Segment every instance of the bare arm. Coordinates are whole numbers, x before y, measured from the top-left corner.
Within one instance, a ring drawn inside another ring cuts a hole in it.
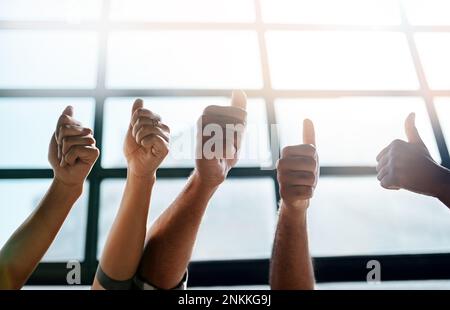
[[[309,201],[305,200],[305,206],[300,207],[288,206],[282,202],[280,206],[278,224],[275,239],[271,264],[270,284],[272,289],[304,289],[309,290],[314,289],[314,276],[313,269],[309,252],[307,229],[307,213],[306,209]]]
[[[42,258],[53,241],[73,205],[82,193],[84,181],[99,154],[89,128],[81,128],[81,124],[72,118],[73,112],[72,107],[67,107],[60,118],[54,135],[51,139],[49,150],[49,160],[53,168],[55,177],[48,191],[36,209],[14,233],[0,251],[0,289],[18,289],[23,286]]]
[[[143,108],[143,100],[137,99],[133,105],[131,121],[124,145],[124,151],[128,164],[128,171],[125,189],[119,210],[111,229],[100,260],[100,269],[110,278],[116,281],[129,281],[135,275],[143,250],[146,232],[146,227],[152,189],[156,179],[156,171],[168,152],[169,132],[168,127],[160,122],[161,118],[152,112]],[[109,288],[106,284],[102,283],[97,272],[92,288],[97,289]]]
[[[237,162],[237,152],[240,146],[241,132],[234,132],[237,137],[234,141],[226,140],[225,131],[226,124],[245,124],[246,113],[245,112],[246,98],[244,92],[234,92],[231,107],[210,106],[205,109],[199,123],[197,139],[197,150],[201,150],[201,156],[196,161],[196,167],[186,186],[176,199],[169,207],[157,220],[151,228],[139,270],[140,277],[152,284],[163,289],[171,289],[179,284],[187,268],[200,224],[209,201],[217,188],[225,179],[228,172]],[[223,131],[215,136],[219,145],[234,150],[229,158],[222,152],[213,151],[213,158],[208,157],[203,148],[207,139],[201,133],[210,124],[218,125]]]
[[[277,164],[277,176],[280,187],[281,202],[278,222],[271,263],[270,278],[271,289],[314,289],[314,274],[308,246],[307,223],[307,210],[318,180],[319,169],[318,158],[315,147],[315,137],[313,123],[305,119],[304,124],[303,135],[304,144],[285,147],[282,151],[282,155]]]
[[[209,201],[217,187],[212,187],[202,183],[198,174],[194,173],[189,179],[186,186],[175,200],[154,223],[149,232],[148,245],[145,250],[140,271],[144,279],[160,288],[167,289],[175,287],[181,280],[185,272],[190,259],[197,234],[203,215],[207,207]]]

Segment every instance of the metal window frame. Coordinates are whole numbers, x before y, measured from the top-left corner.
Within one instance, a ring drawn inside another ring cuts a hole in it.
[[[104,103],[107,97],[193,97],[228,96],[231,90],[227,89],[107,89],[105,84],[108,35],[110,31],[119,30],[220,30],[252,30],[257,34],[263,79],[263,88],[245,90],[249,98],[264,98],[269,130],[271,124],[277,124],[274,104],[275,98],[327,98],[340,97],[415,96],[424,99],[443,165],[450,168],[450,157],[433,101],[434,97],[443,96],[450,96],[450,90],[431,90],[428,84],[413,37],[415,32],[450,32],[450,26],[416,26],[409,24],[405,11],[399,0],[402,24],[393,26],[315,25],[297,24],[279,24],[263,23],[260,0],[254,0],[255,14],[255,21],[247,23],[227,23],[119,22],[109,21],[110,0],[103,0],[102,15],[98,22],[91,21],[78,24],[69,24],[62,22],[30,22],[0,21],[0,30],[11,29],[44,30],[92,30],[98,33],[98,52],[97,85],[95,89],[0,89],[0,97],[95,97],[95,113],[94,130],[98,146],[102,150],[103,115]],[[278,90],[272,88],[269,68],[265,33],[271,30],[298,31],[373,31],[400,32],[405,34],[420,85],[418,90]],[[314,258],[317,282],[365,281],[367,260],[377,259],[384,265],[383,280],[450,279],[450,253],[435,254],[383,255],[327,257]],[[269,259],[250,260],[210,261],[192,262],[190,280],[192,286],[268,284]],[[90,182],[89,191],[86,239],[82,281],[85,285],[90,285],[98,263],[97,258],[98,225],[101,182],[105,179],[126,177],[126,168],[109,169],[101,168],[101,155],[88,178]],[[44,263],[40,264],[30,279],[28,284],[62,285],[66,284],[66,263]],[[341,176],[376,175],[375,168],[366,166],[336,167],[326,166],[321,168],[321,176]],[[51,178],[53,174],[50,169],[0,169],[0,179]],[[278,185],[276,179],[276,172],[272,170],[263,170],[255,168],[235,168],[230,173],[229,178],[262,177],[269,177],[274,180],[276,196],[279,201]],[[158,178],[174,178],[187,177],[193,169],[190,168],[163,168],[158,170]],[[278,157],[279,149],[271,149],[273,161]],[[274,135],[271,145],[279,146],[278,135]]]

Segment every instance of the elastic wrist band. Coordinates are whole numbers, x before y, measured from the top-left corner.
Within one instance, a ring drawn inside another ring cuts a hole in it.
[[[111,278],[104,272],[99,264],[97,269],[96,276],[96,277],[98,281],[104,289],[109,290],[130,290],[132,286],[133,280],[133,278],[132,278],[128,280],[115,280]]]

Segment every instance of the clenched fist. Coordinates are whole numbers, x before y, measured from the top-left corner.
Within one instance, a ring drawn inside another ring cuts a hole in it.
[[[319,164],[318,157],[315,146],[315,135],[313,123],[309,120],[305,119],[303,125],[303,144],[285,147],[282,151],[281,156],[277,163],[277,178],[279,183],[280,195],[283,203],[288,206],[301,207],[307,207],[309,203],[309,199],[312,198],[317,183],[319,172]]]
[[[197,123],[196,167],[196,172],[202,182],[207,186],[218,186],[224,181],[230,169],[237,163],[242,137],[246,123],[246,96],[244,92],[240,91],[234,91],[232,95],[231,106],[208,106],[203,112]]]
[[[128,163],[128,172],[135,176],[142,177],[154,177],[157,169],[169,152],[169,140],[170,132],[169,127],[161,122],[160,116],[147,109],[143,108],[143,102],[140,98],[133,103],[131,120],[124,144],[124,153]]]
[[[387,189],[397,190],[401,188],[409,190],[418,193],[440,198],[444,191],[448,190],[448,179],[449,171],[434,161],[419,134],[415,124],[415,114],[411,113],[407,118],[405,122],[405,131],[409,142],[399,140],[395,140],[389,145],[381,151],[377,158],[378,164],[376,169],[378,174],[377,177],[380,182],[381,186]]]
[[[99,155],[99,151],[95,144],[91,129],[83,127],[80,122],[73,118],[73,106],[68,106],[64,110],[57,123],[56,129],[50,141],[48,157],[50,163],[54,171],[54,175],[55,179],[68,186],[82,186],[86,178]]]

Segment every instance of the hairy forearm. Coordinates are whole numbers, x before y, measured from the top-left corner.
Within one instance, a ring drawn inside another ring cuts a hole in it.
[[[111,278],[117,280],[127,280],[133,277],[136,272],[143,250],[145,240],[147,219],[151,195],[151,191],[155,182],[155,177],[136,177],[129,173],[127,179],[123,196],[119,210],[111,229],[101,257],[100,264],[103,271]],[[98,284],[96,280],[93,288],[98,288]]]
[[[141,261],[140,275],[149,282],[158,287],[165,289],[169,289],[175,286],[181,281],[189,262],[196,237],[202,218],[209,201],[217,187],[212,187],[202,183],[195,172],[189,179],[187,184],[183,190],[176,199],[156,221],[150,230],[147,243],[144,254]]]
[[[67,216],[71,208],[81,194],[83,186],[69,187],[56,180],[54,180],[46,194],[36,209],[14,233],[0,251],[0,289],[18,289],[22,287],[50,246]]]
[[[307,205],[310,201],[305,201],[305,207],[303,208],[288,206],[281,202],[272,258],[271,262],[270,279],[270,284],[272,289],[314,289],[314,275],[308,245],[306,210]]]

